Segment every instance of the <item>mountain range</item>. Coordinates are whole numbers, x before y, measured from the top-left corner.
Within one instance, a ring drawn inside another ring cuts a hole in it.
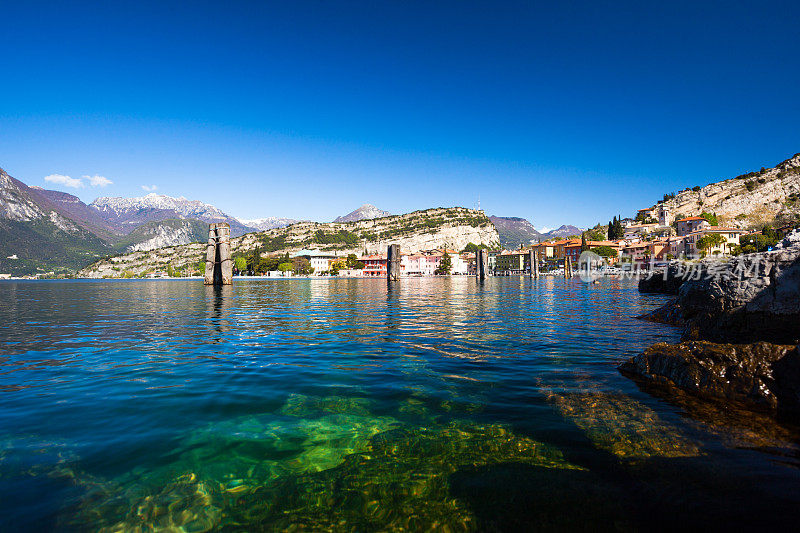
[[[576,226],[568,225],[563,225],[556,229],[545,232],[538,231],[531,222],[523,218],[515,217],[508,217],[490,216],[489,218],[497,229],[500,239],[501,246],[511,249],[517,248],[520,246],[526,246],[534,242],[542,241],[555,238],[561,238],[579,234],[583,231]]]
[[[247,220],[234,218],[212,205],[198,201],[152,193],[137,198],[99,197],[88,205],[72,194],[26,185],[0,169],[0,273],[23,275],[54,271],[72,272],[101,257],[205,241],[209,222],[225,222],[230,224],[233,238],[249,233],[274,230],[303,222],[295,219],[272,217]],[[579,233],[579,229],[571,225],[546,233],[540,233],[525,219],[510,217],[491,217],[504,247],[516,247],[534,240]],[[334,223],[348,223],[390,217],[390,213],[368,203],[351,212],[336,218]]]
[[[276,217],[267,217],[263,218],[246,220],[244,219],[238,219],[242,224],[250,228],[260,231],[264,231],[288,226],[301,221],[295,219]]]

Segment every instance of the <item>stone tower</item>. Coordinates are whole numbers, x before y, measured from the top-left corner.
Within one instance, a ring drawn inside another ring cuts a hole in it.
[[[664,226],[670,226],[672,223],[674,218],[669,208],[663,204],[660,204],[658,211],[658,217],[659,225]]]

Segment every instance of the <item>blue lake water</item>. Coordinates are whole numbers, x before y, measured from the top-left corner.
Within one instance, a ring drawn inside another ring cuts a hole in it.
[[[232,287],[210,288],[196,280],[0,282],[0,530],[208,531],[297,530],[632,530],[734,526],[741,530],[776,526],[796,517],[800,495],[796,432],[764,417],[641,387],[617,372],[615,365],[655,342],[678,340],[677,329],[634,319],[664,302],[664,296],[639,294],[632,281],[605,279],[595,286],[561,279],[490,278],[480,285],[473,277],[404,279],[389,288],[384,280],[237,280]]]

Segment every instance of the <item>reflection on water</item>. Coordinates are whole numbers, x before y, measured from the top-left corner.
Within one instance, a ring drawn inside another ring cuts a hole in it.
[[[491,278],[482,283],[466,276],[449,279],[408,279],[389,285],[383,280],[246,280],[227,287],[205,287],[195,280],[156,281],[0,283],[0,399],[0,513],[3,529],[140,530],[181,529],[185,531],[273,529],[332,530],[641,529],[690,517],[696,525],[779,523],[800,501],[795,432],[764,419],[747,423],[723,406],[710,407],[676,395],[653,396],[617,373],[616,363],[654,342],[676,340],[677,330],[633,319],[663,302],[662,297],[639,294],[632,282],[605,279],[599,286],[555,279]]]

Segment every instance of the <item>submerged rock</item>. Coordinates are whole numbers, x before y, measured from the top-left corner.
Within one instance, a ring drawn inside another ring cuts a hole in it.
[[[549,387],[539,382],[549,403],[584,432],[593,445],[612,454],[621,460],[638,461],[662,457],[694,457],[702,454],[699,444],[693,441],[676,427],[659,417],[654,410],[622,392],[611,393],[586,376],[574,375],[569,385],[565,383],[563,387]]]
[[[696,395],[726,398],[754,407],[768,410],[796,419],[800,416],[800,354],[797,346],[777,345],[763,342],[739,345],[733,344],[718,344],[701,341],[691,341],[673,345],[662,343],[655,344],[642,353],[621,364],[619,369],[624,373],[671,385]]]

